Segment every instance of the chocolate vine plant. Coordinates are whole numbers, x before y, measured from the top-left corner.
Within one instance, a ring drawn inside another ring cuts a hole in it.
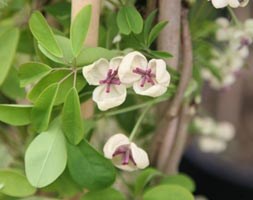
[[[187,175],[178,173],[178,166],[188,133],[188,126],[196,110],[204,80],[212,82],[216,89],[221,89],[233,83],[235,79],[235,73],[241,66],[228,66],[229,70],[221,70],[217,52],[220,47],[228,49],[228,59],[239,52],[241,61],[247,56],[245,51],[252,42],[253,34],[252,20],[244,25],[237,19],[232,10],[228,8],[233,18],[230,22],[224,19],[219,22],[220,30],[214,19],[222,14],[214,8],[247,6],[248,1],[230,0],[215,0],[181,1],[177,0],[144,2],[131,0],[74,0],[70,2],[65,0],[53,1],[6,0],[0,3],[0,102],[0,133],[0,199],[47,200],[51,199],[116,200],[134,199],[143,200],[194,200],[195,182]],[[175,11],[174,18],[165,17],[164,13]],[[220,37],[215,40],[215,33],[218,29]],[[242,27],[246,27],[240,33],[236,31]],[[198,120],[200,128],[202,122]]]

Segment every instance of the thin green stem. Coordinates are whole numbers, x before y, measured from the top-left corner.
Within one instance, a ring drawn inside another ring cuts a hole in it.
[[[67,75],[61,79],[58,83],[59,84],[63,83],[63,82],[71,76],[74,72],[73,70],[72,72]]]
[[[232,8],[230,7],[228,7],[228,10],[235,24],[239,26],[241,25],[241,23],[235,14]]]
[[[75,88],[76,88],[76,84],[77,74],[77,70],[75,68],[73,72],[74,72],[73,86]]]
[[[150,103],[143,112],[138,119],[130,135],[129,140],[132,141],[138,131],[141,124],[143,120],[150,108],[151,108],[152,104]]]
[[[143,108],[151,104],[154,104],[152,105],[168,100],[168,97],[164,98],[159,98],[149,101],[132,106],[131,106],[124,108],[113,111],[109,111],[101,114],[96,115],[93,117],[97,120],[100,119],[104,117],[108,117],[120,114],[125,113],[136,110]]]

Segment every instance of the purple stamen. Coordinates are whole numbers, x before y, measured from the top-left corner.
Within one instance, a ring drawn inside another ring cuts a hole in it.
[[[153,79],[154,77],[155,79],[155,75],[156,74],[152,73],[151,69],[144,70],[140,68],[137,67],[137,68],[132,71],[135,73],[141,75],[141,82],[140,86],[143,87],[144,87],[144,86],[146,82],[151,84],[154,85],[155,85],[155,83]]]
[[[109,93],[110,92],[110,88],[112,84],[116,85],[120,85],[121,83],[118,77],[117,78],[118,70],[114,70],[110,69],[109,70],[107,74],[107,76],[104,80],[100,80],[99,83],[102,84],[106,84],[106,93]]]
[[[120,155],[122,156],[122,163],[120,164],[124,165],[128,165],[130,161],[135,165],[136,165],[136,163],[133,158],[131,150],[128,145],[123,145],[125,146],[121,146],[118,148],[117,149],[113,155],[113,157]]]
[[[241,38],[240,45],[238,48],[238,50],[242,50],[241,49],[246,46],[247,48],[251,43],[250,39],[246,38]]]

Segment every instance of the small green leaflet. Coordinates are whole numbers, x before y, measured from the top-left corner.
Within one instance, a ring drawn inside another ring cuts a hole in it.
[[[81,114],[79,97],[76,88],[72,88],[68,93],[65,100],[63,108],[62,119],[62,128],[64,133],[68,139],[71,144],[78,144],[84,137],[84,128],[82,119]]]
[[[27,177],[30,183],[35,187],[39,188],[44,187],[50,184],[56,180],[63,172],[66,166],[67,160],[67,152],[66,148],[65,139],[60,126],[60,119],[55,119],[51,124],[48,130],[39,134],[32,142],[29,146],[25,154],[25,169]]]
[[[15,170],[5,169],[1,169],[0,172],[0,193],[14,197],[24,197],[29,196],[35,193],[36,189],[30,185],[30,184],[25,176],[21,173]]]
[[[124,34],[128,35],[132,32],[136,34],[142,33],[141,32],[143,28],[143,20],[140,14],[136,9],[136,8],[128,6],[123,6],[119,11],[117,17],[117,24],[121,33]]]
[[[20,126],[27,125],[31,123],[31,112],[33,107],[29,105],[24,105],[6,104],[0,104],[0,121],[15,126]]]
[[[73,179],[81,186],[86,188],[90,190],[100,190],[108,187],[114,183],[116,175],[115,169],[110,160],[107,159],[93,148],[89,143],[84,140],[77,146],[73,146],[75,145],[68,144],[68,168]]]
[[[19,33],[18,29],[14,28],[11,28],[0,35],[0,77],[0,86],[2,85],[6,78],[11,67],[12,62],[14,58],[18,42],[19,38]]]
[[[59,88],[59,84],[57,83],[55,83],[46,88],[38,98],[35,103],[31,113],[33,127],[34,126],[38,132],[45,131],[48,127],[55,99]]]
[[[26,86],[26,85],[34,82],[39,80],[51,72],[51,68],[45,64],[41,63],[31,62],[27,63],[26,63],[20,66],[19,71],[20,84],[22,87]]]
[[[161,180],[161,184],[176,185],[182,186],[183,187],[191,192],[194,192],[196,187],[196,186],[193,180],[188,176],[184,174],[178,174],[174,175],[168,176],[164,178]]]
[[[144,200],[194,200],[194,198],[193,196],[189,191],[184,188],[180,186],[174,185],[159,185],[161,186],[157,186],[149,190],[144,194],[143,199]]]
[[[32,33],[34,37],[38,40],[39,44],[55,56],[58,57],[62,57],[63,55],[61,50],[56,40],[52,30],[47,23],[47,22],[43,16],[40,12],[37,11],[33,13],[29,21],[29,26]]]
[[[150,46],[158,36],[160,33],[165,27],[168,23],[167,21],[164,21],[160,22],[154,26],[151,30],[151,31],[149,35],[148,42],[148,46]]]
[[[73,22],[71,25],[70,34],[70,38],[72,46],[72,49],[75,57],[79,54],[82,48],[89,29],[90,24],[92,7],[91,5],[87,5],[78,13]]]

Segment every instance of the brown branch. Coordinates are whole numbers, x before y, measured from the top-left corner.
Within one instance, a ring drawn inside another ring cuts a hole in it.
[[[178,158],[179,153],[182,148],[182,142],[184,145],[185,140],[178,142],[178,140],[184,139],[183,136],[177,136],[176,134],[179,126],[183,126],[183,128],[188,125],[181,125],[182,117],[185,122],[184,113],[180,113],[180,118],[178,118],[178,112],[182,104],[184,96],[185,91],[191,79],[192,75],[192,58],[193,60],[192,51],[192,47],[189,27],[187,17],[187,10],[183,8],[182,13],[182,39],[183,45],[182,43],[183,53],[183,66],[182,66],[180,83],[176,94],[165,115],[162,119],[160,123],[156,132],[155,143],[156,141],[154,152],[152,155],[153,161],[157,166],[161,170],[167,173],[172,173],[176,171],[169,171],[175,168],[168,168],[168,161],[171,156],[173,159],[173,161],[181,158]],[[183,135],[182,130],[180,130],[180,135]],[[172,150],[176,148],[180,150]],[[176,152],[176,155],[173,153]]]
[[[165,28],[161,33],[159,38],[158,39],[158,49],[161,50],[170,52],[173,56],[172,58],[166,60],[167,64],[173,68],[177,68],[179,59],[180,37],[180,25],[181,1],[179,0],[160,0],[158,4],[159,4],[159,21],[164,20],[165,20],[169,21],[168,25]]]
[[[165,28],[160,35],[158,39],[158,50],[168,51],[173,54],[173,58],[166,60],[167,64],[177,68],[179,59],[180,35],[180,27],[181,15],[180,17],[181,9],[181,1],[177,0],[169,0],[171,1],[163,0],[158,0],[159,8],[159,20],[166,20],[170,22]],[[158,166],[158,169],[162,169],[164,164],[165,158],[167,159],[170,148],[172,145],[174,140],[175,132],[177,125],[177,119],[173,120],[169,117],[162,117],[166,114],[168,106],[170,102],[159,104],[158,109],[158,115],[161,118],[157,127],[153,140],[150,152],[151,158],[152,163]],[[162,150],[166,147],[166,151]]]
[[[190,30],[187,17],[188,13],[188,10],[184,9],[182,11],[182,39],[183,45],[182,43],[183,51],[183,65],[181,73],[180,81],[177,92],[174,98],[170,107],[171,107],[169,114],[171,117],[176,116],[183,100],[184,94],[190,81],[192,77],[192,65],[193,61],[192,48],[191,37]]]
[[[188,9],[182,9],[182,32],[183,62],[183,66],[181,74],[181,80],[179,86],[178,91],[171,105],[170,114],[174,114],[176,115],[183,102],[183,97],[189,83],[192,77],[193,58],[191,37],[189,25],[187,17],[188,17]],[[165,166],[163,170],[168,174],[172,174],[177,172],[178,168],[183,152],[187,140],[188,132],[187,133],[188,124],[191,120],[190,107],[186,104],[182,106],[182,109],[179,115],[179,121],[176,135],[172,150],[168,158]]]

